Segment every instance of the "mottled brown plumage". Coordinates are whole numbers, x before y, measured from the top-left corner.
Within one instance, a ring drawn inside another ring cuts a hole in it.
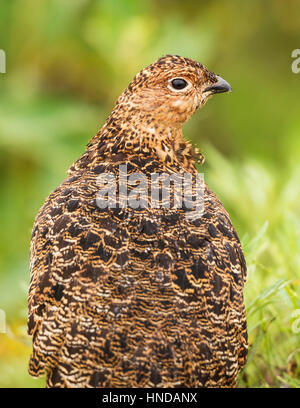
[[[36,217],[31,241],[31,282],[29,296],[28,333],[33,336],[33,349],[29,366],[30,375],[38,376],[46,372],[48,387],[231,387],[236,385],[237,375],[245,363],[247,355],[247,331],[243,298],[243,288],[246,277],[246,266],[238,237],[223,206],[204,183],[204,212],[201,216],[188,219],[188,208],[99,208],[96,200],[99,189],[99,175],[109,172],[118,176],[119,165],[127,165],[128,174],[139,172],[149,175],[153,173],[182,174],[187,172],[196,175],[195,161],[203,160],[182,137],[182,125],[214,93],[229,90],[229,85],[195,61],[177,56],[165,56],[140,72],[119,98],[111,114],[96,136],[91,140],[85,152],[69,169],[69,175],[48,198]],[[183,78],[188,83],[184,89],[172,89],[173,78]]]

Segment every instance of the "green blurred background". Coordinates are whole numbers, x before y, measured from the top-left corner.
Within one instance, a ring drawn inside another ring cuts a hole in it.
[[[198,60],[231,83],[234,93],[216,96],[184,126],[184,134],[200,147],[206,156],[206,163],[199,171],[204,171],[206,181],[224,203],[242,240],[248,264],[248,280],[245,291],[250,341],[249,361],[239,378],[239,387],[300,387],[300,241],[299,237],[300,151],[300,75],[292,72],[292,50],[300,47],[300,2],[296,0],[157,1],[115,0],[0,0],[0,49],[5,50],[7,58],[7,74],[0,74],[0,249],[0,308],[6,312],[7,330],[0,335],[0,387],[44,387],[44,379],[32,379],[26,372],[31,342],[26,334],[27,296],[29,277],[29,247],[31,230],[35,215],[46,197],[65,177],[67,168],[83,151],[88,141],[96,132],[109,114],[116,99],[138,71],[162,55],[173,53]]]

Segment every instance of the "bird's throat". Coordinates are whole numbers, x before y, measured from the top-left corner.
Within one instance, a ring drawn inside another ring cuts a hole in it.
[[[110,117],[98,133],[92,140],[88,148],[92,148],[96,150],[100,156],[106,157],[118,154],[135,155],[149,155],[162,162],[167,166],[171,166],[175,165],[187,169],[195,169],[195,153],[190,143],[184,140],[181,127],[170,127],[163,124],[159,124],[148,119],[142,121],[135,118],[134,121],[128,120],[122,123],[114,120]]]
[[[137,115],[127,116],[125,120],[120,120],[122,116],[118,115],[114,111],[99,131],[91,140],[87,147],[86,151],[81,158],[74,163],[73,168],[84,168],[86,161],[98,164],[102,162],[115,161],[120,158],[125,157],[130,161],[130,157],[147,156],[152,158],[161,162],[164,167],[169,168],[180,169],[194,173],[196,171],[195,162],[200,163],[204,157],[193,149],[192,145],[183,138],[182,127],[169,126],[164,123],[159,123],[150,115],[145,116]]]

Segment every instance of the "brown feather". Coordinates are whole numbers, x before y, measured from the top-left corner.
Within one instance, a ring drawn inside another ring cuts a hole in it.
[[[139,73],[118,100],[109,118],[89,144],[85,153],[71,166],[68,177],[48,198],[36,217],[31,242],[31,281],[29,295],[28,333],[33,336],[33,350],[29,365],[30,375],[37,376],[47,372],[47,387],[231,387],[236,385],[238,373],[245,363],[247,355],[247,330],[243,297],[243,288],[246,277],[246,267],[240,243],[228,215],[220,202],[204,183],[204,212],[202,216],[192,220],[186,217],[187,208],[121,208],[99,209],[96,200],[99,189],[99,174],[110,172],[118,177],[119,165],[127,165],[128,174],[139,172],[148,176],[152,173],[182,174],[187,172],[196,175],[195,156],[199,155],[182,137],[181,125],[208,99],[203,89],[217,81],[216,76],[199,63],[179,56],[165,56]],[[186,92],[172,92],[168,87],[169,80],[176,77],[186,78],[192,85]]]

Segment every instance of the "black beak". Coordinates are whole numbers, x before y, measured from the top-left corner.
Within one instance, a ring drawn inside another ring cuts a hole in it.
[[[218,76],[216,76],[217,80],[218,81],[211,86],[205,89],[203,92],[207,92],[209,91],[213,93],[211,94],[227,92],[232,92],[232,89],[228,82],[226,81],[222,78]]]

